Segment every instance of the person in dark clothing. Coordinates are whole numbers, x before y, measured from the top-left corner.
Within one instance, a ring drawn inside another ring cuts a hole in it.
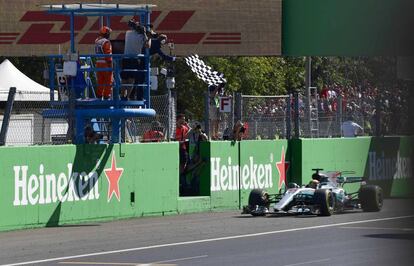
[[[240,120],[234,125],[232,135],[230,137],[231,140],[234,141],[241,141],[244,137],[245,131],[246,133],[246,128],[244,124]]]
[[[158,54],[163,60],[172,62],[176,61],[176,57],[165,54],[162,50],[161,47],[167,43],[167,36],[163,34],[160,34],[156,37],[158,38],[152,38],[151,41],[150,55]]]

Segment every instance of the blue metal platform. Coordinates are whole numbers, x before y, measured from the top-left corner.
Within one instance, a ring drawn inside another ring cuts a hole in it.
[[[62,64],[65,56],[61,55],[49,55],[49,65],[51,108],[43,111],[42,115],[46,118],[63,118],[68,119],[70,134],[72,137],[72,143],[85,143],[85,139],[84,132],[86,123],[90,123],[97,120],[110,122],[112,134],[109,138],[109,143],[118,143],[122,141],[120,137],[122,128],[127,118],[156,116],[155,110],[151,109],[150,94],[150,51],[147,47],[144,54],[127,54],[97,55],[93,54],[85,55],[78,55],[78,75],[82,75],[89,78],[85,80],[86,87],[82,82],[79,86],[77,78],[82,81],[82,77],[77,76],[69,79],[67,100],[59,100],[54,98],[54,91],[59,87],[55,83],[55,79],[56,73],[55,69],[57,64]],[[73,4],[60,4],[40,5],[49,13],[70,16],[70,51],[72,55],[76,52],[75,41],[74,20],[75,16],[96,16],[106,18],[101,20],[101,24],[110,27],[110,16],[125,16],[130,15],[139,18],[142,25],[145,25],[149,31],[151,9],[156,5],[144,4],[140,5],[118,4],[98,4],[77,3]],[[89,75],[101,71],[112,71],[114,76],[114,82],[112,85],[112,98],[107,100],[92,98],[84,95],[84,91],[88,92],[89,88],[92,84],[92,80]],[[121,71],[143,72],[145,77],[144,83],[138,84],[122,84],[120,76]],[[131,100],[121,99],[120,94],[121,88],[132,87],[137,90],[143,90],[143,99]],[[134,58],[144,60],[145,66],[143,70],[133,69],[122,69],[122,58]],[[94,59],[112,56],[113,64],[112,68],[97,68],[93,66]],[[87,64],[87,67],[82,67],[83,64]]]

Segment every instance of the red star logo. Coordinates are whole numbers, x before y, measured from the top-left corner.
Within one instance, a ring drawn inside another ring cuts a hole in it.
[[[284,184],[286,185],[286,173],[289,167],[289,161],[285,161],[285,156],[284,147],[282,146],[281,156],[281,160],[278,162],[276,164],[277,170],[278,168],[279,176],[278,189],[281,189],[283,183]]]
[[[117,168],[116,165],[115,155],[113,151],[112,157],[111,168],[107,169],[104,169],[104,171],[108,181],[108,203],[111,199],[114,193],[119,202],[120,200],[119,181],[123,172],[124,168]]]

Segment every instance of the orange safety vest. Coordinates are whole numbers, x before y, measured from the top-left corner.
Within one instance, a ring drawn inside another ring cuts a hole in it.
[[[112,71],[96,71],[97,81],[97,89],[96,93],[97,97],[110,98],[112,94],[112,90],[113,78]],[[107,39],[102,37],[98,37],[95,42],[95,54],[112,54],[112,47],[110,41]],[[96,65],[97,68],[108,68],[112,67],[112,57],[107,57],[103,58],[97,58]]]
[[[102,37],[98,37],[95,41],[95,53],[98,54],[112,54],[112,49],[111,42],[107,39]],[[104,59],[107,63],[112,63],[112,57],[107,57],[105,58],[99,58],[98,57],[97,62],[103,62]]]

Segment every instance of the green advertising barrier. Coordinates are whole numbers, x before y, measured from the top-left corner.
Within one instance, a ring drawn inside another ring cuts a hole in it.
[[[400,197],[413,196],[413,180],[411,159],[414,155],[413,150],[414,143],[412,137],[384,137],[378,138],[362,137],[360,138],[316,139],[307,139],[295,140],[292,145],[297,148],[294,153],[292,161],[299,164],[294,164],[294,175],[302,177],[296,179],[299,183],[306,184],[311,180],[312,168],[322,168],[326,170],[355,171],[353,175],[363,177],[368,183],[380,185],[383,189],[385,197]],[[359,185],[348,185],[348,189],[352,192],[359,188]],[[300,148],[301,152],[295,152]]]
[[[275,194],[280,192],[288,182],[288,175],[290,171],[290,149],[286,140],[264,141],[244,141],[240,142],[240,181],[241,207],[248,204],[248,199],[250,191],[255,188],[264,189],[270,193]]]
[[[252,189],[259,188],[264,189],[272,193],[277,193],[286,182],[286,176],[289,172],[289,165],[288,142],[284,140],[270,141],[265,140],[261,141],[247,141],[237,142],[223,141],[203,143],[201,147],[201,151],[202,157],[209,158],[210,163],[206,165],[202,172],[201,183],[201,191],[210,191],[211,205],[211,209],[230,209],[239,208],[243,205],[247,204],[249,194]]]
[[[32,147],[0,148],[1,165],[0,170],[0,210],[2,214],[0,220],[0,230],[23,228],[41,226],[56,226],[61,224],[85,221],[107,220],[146,215],[160,215],[177,212],[178,184],[178,146],[175,142],[170,144],[104,145],[76,145]],[[163,154],[168,160],[160,160],[159,154]]]
[[[363,137],[358,138],[274,140],[232,142],[228,141],[203,142],[200,147],[202,162],[196,172],[199,179],[199,192],[197,196],[189,197],[179,197],[179,163],[177,143],[159,143],[116,145],[78,145],[25,147],[1,147],[0,152],[0,212],[0,231],[4,230],[43,226],[57,226],[62,224],[117,219],[131,217],[229,209],[238,209],[247,203],[249,193],[252,189],[260,188],[276,194],[289,182],[305,184],[311,180],[312,168],[323,168],[327,170],[355,171],[354,176],[363,176],[368,183],[381,185],[387,197],[413,196],[412,162],[414,137],[395,137],[377,138]],[[351,191],[360,187],[355,185],[350,187]]]
[[[353,175],[362,177],[365,171],[365,167],[368,155],[371,139],[370,137],[364,137],[360,138],[343,138],[321,139],[301,139],[301,164],[300,166],[301,170],[302,184],[306,184],[311,180],[312,170],[314,168],[321,168],[327,171],[356,171]],[[356,192],[360,185],[350,184],[345,187],[349,192]]]
[[[209,164],[205,167],[208,167],[207,171],[202,173],[207,174],[203,179],[209,178],[209,186],[211,202],[211,209],[235,209],[239,208],[239,195],[238,178],[235,172],[238,171],[239,165],[239,146],[240,142],[222,141],[209,142],[208,147],[201,147],[204,148],[209,148]]]
[[[414,186],[413,171],[412,158],[414,158],[414,137],[381,137],[376,138],[372,138],[366,163],[364,176],[367,177],[368,183],[376,184],[382,187],[385,193],[385,195],[393,197],[401,197],[414,196]]]

